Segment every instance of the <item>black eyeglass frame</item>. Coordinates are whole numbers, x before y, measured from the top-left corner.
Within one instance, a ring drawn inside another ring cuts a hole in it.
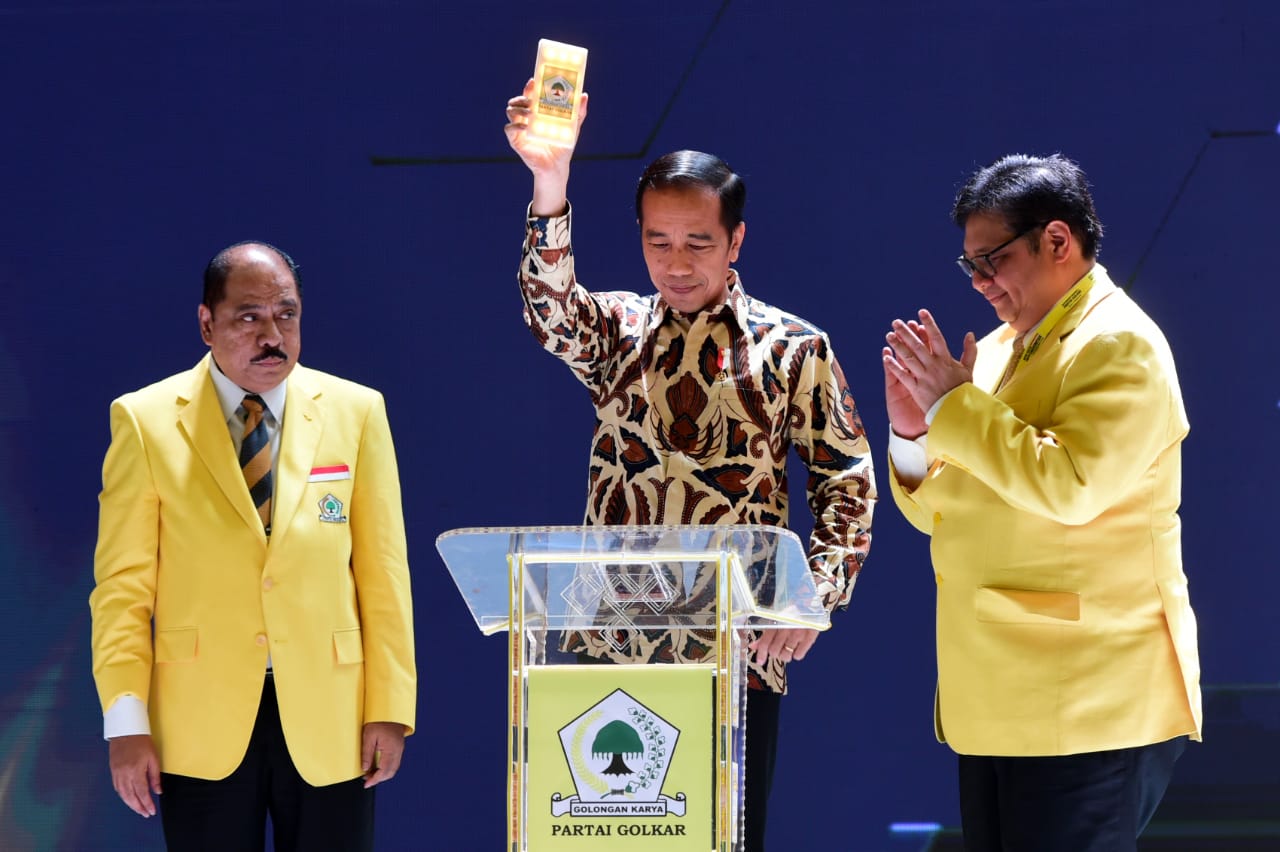
[[[1042,222],[1033,225],[1016,234],[1008,240],[988,252],[976,255],[972,259],[962,254],[956,259],[956,263],[966,278],[972,278],[975,273],[986,279],[994,278],[997,272],[993,257],[1018,240],[1041,228],[1046,227],[1049,222]]]

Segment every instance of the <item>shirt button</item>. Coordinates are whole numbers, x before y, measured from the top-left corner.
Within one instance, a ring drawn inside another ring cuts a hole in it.
[[[270,577],[266,577],[263,582],[263,586],[264,590],[269,591],[273,588],[274,584],[274,580]]]
[[[255,643],[260,646],[265,646],[267,642],[267,638],[265,634],[256,634]]]

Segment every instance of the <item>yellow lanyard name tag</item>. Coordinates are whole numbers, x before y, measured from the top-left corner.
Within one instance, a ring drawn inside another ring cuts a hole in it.
[[[1033,357],[1044,340],[1068,311],[1078,304],[1090,291],[1094,283],[1094,275],[1092,269],[1063,297],[1038,326],[1025,347],[1014,368],[1014,372]]]

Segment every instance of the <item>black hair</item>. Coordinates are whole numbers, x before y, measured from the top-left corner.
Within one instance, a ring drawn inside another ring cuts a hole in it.
[[[635,200],[637,221],[642,221],[642,198],[649,189],[686,188],[705,188],[715,192],[720,202],[720,218],[730,236],[742,221],[746,197],[745,183],[724,161],[713,155],[693,150],[682,150],[663,155],[650,164],[639,179]]]
[[[1085,173],[1076,163],[1058,154],[1042,157],[1012,153],[977,171],[957,193],[951,214],[952,220],[962,228],[973,214],[991,214],[1001,217],[1013,232],[1019,233],[1054,220],[1064,221],[1082,245],[1083,256],[1089,260],[1097,256],[1104,228],[1096,213]],[[1039,232],[1028,235],[1032,251],[1039,251]]]

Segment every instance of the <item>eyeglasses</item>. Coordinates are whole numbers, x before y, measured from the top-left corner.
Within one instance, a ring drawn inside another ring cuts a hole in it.
[[[1035,224],[1016,234],[1008,240],[988,252],[969,258],[962,254],[955,261],[966,278],[972,278],[975,273],[981,277],[989,279],[996,275],[995,255],[1003,250],[1019,239],[1048,224],[1048,222]]]

